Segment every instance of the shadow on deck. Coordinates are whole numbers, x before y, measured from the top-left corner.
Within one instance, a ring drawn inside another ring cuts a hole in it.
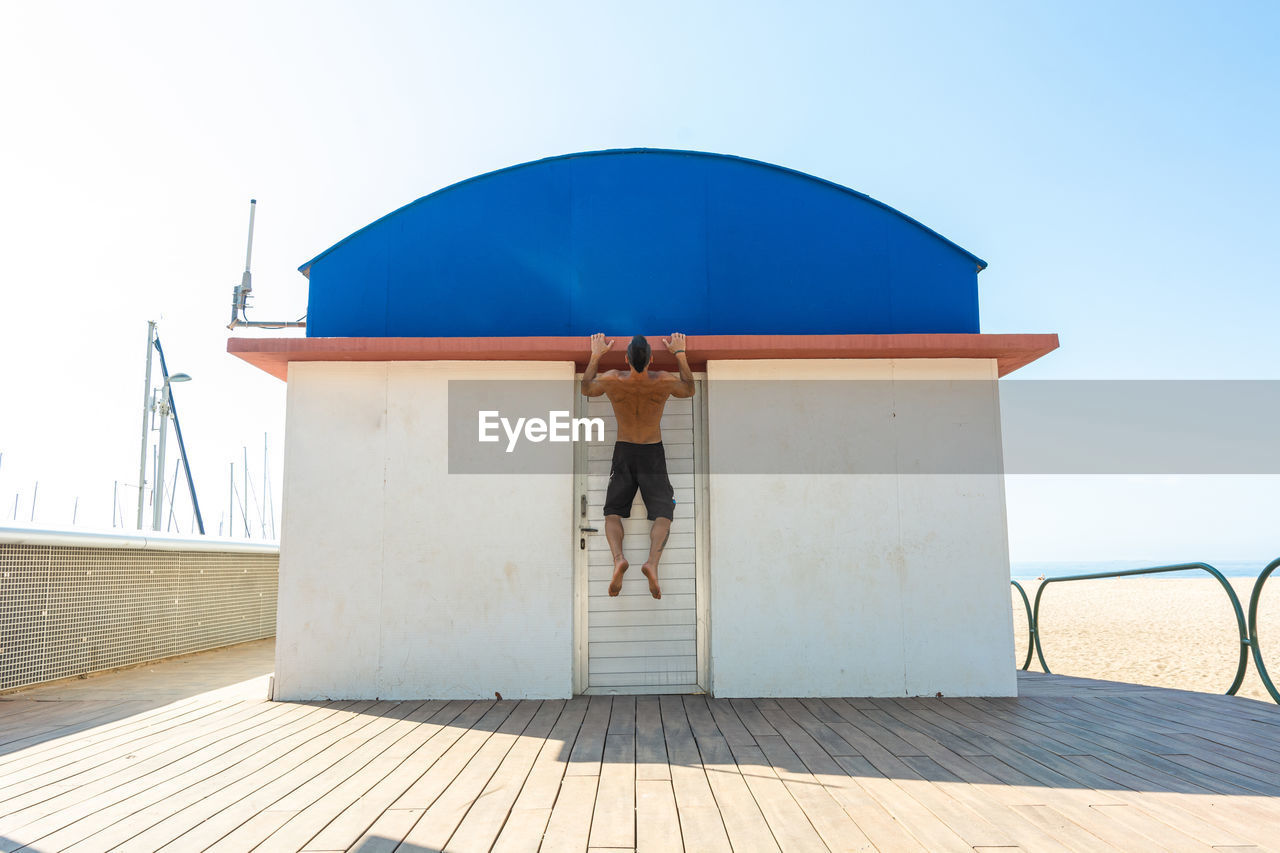
[[[0,850],[29,849],[400,851],[613,849],[948,850],[1147,850],[1269,847],[1280,835],[1280,708],[1256,700],[1021,672],[1017,699],[709,699],[704,696],[581,697],[566,701],[347,701],[300,703],[265,701],[270,641],[65,684],[0,696]]]

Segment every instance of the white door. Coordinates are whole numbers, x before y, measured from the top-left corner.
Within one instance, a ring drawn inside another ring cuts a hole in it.
[[[576,445],[575,543],[577,587],[575,692],[588,694],[705,692],[708,686],[706,644],[706,537],[702,527],[705,516],[705,444],[703,424],[703,381],[698,381],[694,399],[668,399],[662,423],[663,441],[676,502],[670,537],[658,568],[662,599],[652,599],[640,568],[648,556],[650,525],[641,496],[637,493],[630,519],[624,519],[624,552],[630,564],[620,596],[610,597],[607,592],[614,566],[604,531],[603,508],[617,426],[607,397],[579,398],[579,416],[605,419],[605,443]]]

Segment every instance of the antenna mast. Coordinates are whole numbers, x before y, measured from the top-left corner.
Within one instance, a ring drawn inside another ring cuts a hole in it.
[[[251,258],[252,254],[254,225],[256,209],[256,199],[251,199],[245,266],[240,284],[233,289],[233,299],[231,321],[227,328],[232,329],[243,327],[278,329],[306,327],[305,318],[294,321],[279,322],[251,321],[247,319],[248,299],[252,292]]]

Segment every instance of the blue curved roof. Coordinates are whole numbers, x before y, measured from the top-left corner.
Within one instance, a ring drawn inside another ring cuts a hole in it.
[[[679,330],[692,334],[790,334],[979,332],[977,277],[985,262],[910,217],[863,194],[795,170],[734,156],[658,149],[626,149],[564,155],[526,163],[471,178],[418,199],[350,235],[299,268],[310,278],[308,337],[382,336],[435,337],[575,335]]]

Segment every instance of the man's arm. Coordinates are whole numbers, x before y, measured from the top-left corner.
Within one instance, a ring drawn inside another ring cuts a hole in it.
[[[672,392],[672,397],[685,398],[694,396],[695,388],[693,373],[688,363],[686,351],[686,336],[681,333],[673,333],[670,339],[663,340],[667,347],[675,356],[679,370],[679,377]]]
[[[581,385],[581,393],[588,397],[596,397],[602,395],[605,391],[605,387],[597,378],[598,363],[600,358],[613,347],[614,340],[606,340],[603,333],[596,333],[590,338],[591,356],[582,378]]]

